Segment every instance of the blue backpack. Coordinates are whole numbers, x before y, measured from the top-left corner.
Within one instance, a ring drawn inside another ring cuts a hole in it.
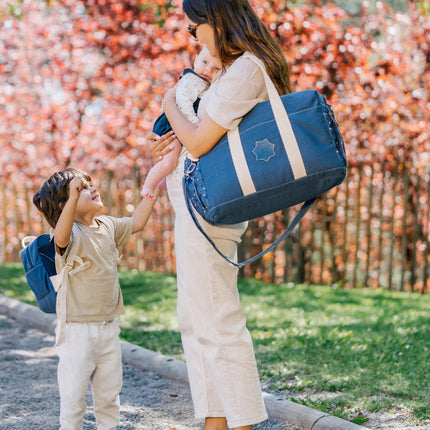
[[[37,237],[31,236],[24,238],[22,242],[24,247],[21,252],[20,255],[25,271],[28,284],[35,295],[40,309],[46,313],[56,313],[56,298],[57,294],[49,277],[57,274],[55,264],[55,245],[49,234],[44,234]],[[26,245],[31,239],[35,239],[30,244]]]

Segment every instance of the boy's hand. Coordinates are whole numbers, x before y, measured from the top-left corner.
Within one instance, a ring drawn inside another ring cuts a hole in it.
[[[84,183],[83,178],[79,177],[74,177],[69,184],[69,198],[72,199],[78,199],[82,190],[84,186]]]
[[[69,245],[72,230],[76,206],[81,192],[84,188],[85,182],[82,177],[74,177],[70,182],[68,187],[69,195],[68,200],[62,209],[62,211],[55,227],[54,238],[56,245],[61,249],[65,248]]]
[[[157,198],[160,194],[161,194],[167,190],[166,182],[166,178],[163,178],[163,179],[157,186],[154,193]]]

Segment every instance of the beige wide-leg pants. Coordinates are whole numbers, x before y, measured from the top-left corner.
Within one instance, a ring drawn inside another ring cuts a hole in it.
[[[65,340],[57,348],[57,353],[59,357],[58,374],[58,380],[60,396],[60,430],[81,430],[83,417],[86,409],[85,397],[90,383],[92,388],[94,408],[98,430],[115,430],[119,424],[119,418],[120,408],[119,395],[122,385],[122,367],[119,334],[119,321],[115,320],[108,323],[90,323],[86,324],[72,323],[65,325]]]
[[[178,300],[177,308],[178,318],[186,360],[196,418],[217,417],[226,417],[230,428],[254,424],[267,420],[251,337],[246,327],[246,319],[240,303],[237,287],[237,269],[218,255],[214,249],[196,227],[186,208],[182,188],[183,157],[181,157],[176,170],[168,178],[167,182],[169,198],[175,211],[175,243],[177,266]],[[224,254],[236,259],[237,248],[240,238],[246,229],[248,223],[243,223],[229,226],[213,226],[200,219],[203,227]]]

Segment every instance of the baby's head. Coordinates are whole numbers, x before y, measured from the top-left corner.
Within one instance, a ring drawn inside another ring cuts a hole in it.
[[[219,74],[222,69],[222,64],[219,58],[214,57],[210,55],[208,48],[205,45],[197,56],[196,56],[194,64],[194,72],[201,76],[205,79],[210,83]]]
[[[49,179],[45,181],[40,190],[36,192],[33,198],[33,202],[37,208],[43,215],[51,227],[55,228],[63,208],[69,197],[69,185],[73,178],[77,177],[81,177],[85,183],[91,184],[91,178],[88,174],[77,168],[67,168],[59,172],[54,173]]]

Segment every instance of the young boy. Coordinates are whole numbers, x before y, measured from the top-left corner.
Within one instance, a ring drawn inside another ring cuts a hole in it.
[[[109,216],[95,216],[103,206],[99,193],[92,183],[90,176],[78,169],[68,168],[52,175],[34,195],[33,202],[54,230],[57,278],[53,283],[57,290],[57,315],[58,319],[56,348],[59,357],[58,378],[60,397],[60,430],[80,430],[86,408],[85,397],[90,382],[92,389],[97,430],[115,430],[119,422],[119,394],[122,384],[122,370],[119,334],[119,316],[123,311],[123,301],[117,273],[118,248],[128,242],[132,233],[142,230],[149,218],[156,199],[143,199],[130,217],[117,218]],[[157,188],[155,196],[160,194]]]
[[[176,104],[187,119],[194,123],[198,122],[198,117],[195,110],[198,106],[198,101],[202,94],[209,86],[212,81],[219,73],[222,67],[221,61],[217,58],[210,55],[208,48],[205,46],[196,57],[193,70],[189,69],[185,69],[177,85],[176,94]],[[159,182],[176,168],[178,163],[178,159],[182,146],[176,141],[175,147],[156,164],[151,168],[147,176],[141,192],[142,196],[150,198],[154,198],[153,191]],[[160,136],[171,130],[170,124],[168,122],[166,117],[163,113],[154,123],[153,132]]]

